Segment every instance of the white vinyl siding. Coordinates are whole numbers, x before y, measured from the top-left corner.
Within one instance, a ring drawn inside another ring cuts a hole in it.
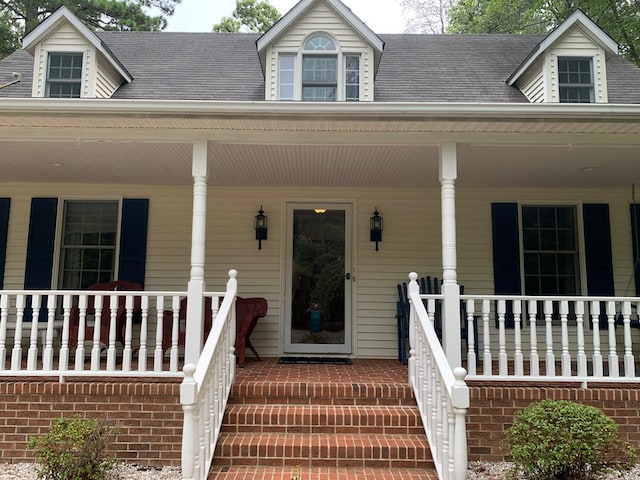
[[[110,98],[117,89],[121,85],[122,79],[121,77],[111,64],[101,57],[98,57],[95,90],[95,94],[96,98]]]
[[[518,81],[518,85],[523,94],[524,94],[531,103],[543,103],[545,98],[544,79],[544,73],[542,69],[542,61],[537,61],[523,78]]]
[[[347,24],[322,2],[318,2],[314,7],[280,38],[267,48],[265,71],[265,90],[266,100],[278,100],[278,53],[285,53],[298,52],[304,40],[314,32],[326,32],[335,38],[343,55],[360,54],[361,81],[361,101],[373,101],[374,60],[372,47]]]
[[[205,274],[207,291],[224,290],[229,268],[238,269],[239,296],[264,296],[269,302],[268,315],[258,323],[251,339],[262,356],[275,356],[279,354],[284,271],[283,238],[284,225],[283,212],[285,201],[331,200],[354,203],[353,298],[353,317],[357,325],[354,338],[355,354],[361,357],[397,357],[396,304],[396,284],[408,280],[408,272],[441,277],[440,189],[395,189],[303,188],[217,188],[208,189],[207,234]],[[23,289],[30,205],[32,196],[95,198],[150,198],[145,288],[149,290],[186,290],[190,269],[192,186],[178,186],[43,184],[8,185],[3,186],[3,196],[12,197],[4,287],[10,289]],[[555,190],[497,189],[456,189],[456,212],[458,252],[458,278],[467,293],[493,294],[491,202],[502,202],[576,204],[583,202],[609,204],[612,237],[615,290],[617,295],[631,294],[633,260],[629,214],[629,192],[625,189]],[[376,205],[384,218],[385,228],[379,252],[369,240],[369,219]],[[269,235],[259,251],[253,229],[253,219],[261,204],[269,218]],[[497,331],[492,329],[493,339],[497,341]]]

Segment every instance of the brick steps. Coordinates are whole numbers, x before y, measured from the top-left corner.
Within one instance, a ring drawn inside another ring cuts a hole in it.
[[[298,370],[295,365],[280,369],[271,365],[264,375],[241,376],[234,384],[216,449],[209,479],[231,480],[250,479],[292,480],[294,467],[300,467],[300,480],[419,480],[436,478],[432,459],[412,392],[403,377],[376,379],[369,371],[360,379],[357,370],[344,366],[315,371],[308,367]]]
[[[389,469],[367,468],[346,468],[338,470],[333,468],[313,467],[302,467],[298,470],[300,480],[438,480],[434,471],[425,469]],[[207,480],[291,480],[295,474],[294,467],[213,467]]]

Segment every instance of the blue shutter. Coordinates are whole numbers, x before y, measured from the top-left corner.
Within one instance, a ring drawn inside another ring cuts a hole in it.
[[[587,280],[587,296],[614,296],[614,284],[610,227],[609,208],[607,204],[583,204],[584,241],[585,247],[585,257]],[[601,329],[606,329],[608,324],[604,303],[601,307],[599,325]]]
[[[635,295],[640,297],[640,218],[640,204],[631,204],[630,207],[632,240],[633,258],[633,266],[635,281]]]
[[[33,198],[31,205],[25,274],[24,289],[52,289],[52,274],[57,213],[57,198]]]
[[[148,222],[149,199],[124,199],[123,201],[118,275],[118,279],[141,284],[144,287],[146,265],[147,231]]]
[[[4,285],[4,275],[6,256],[6,252],[9,222],[10,204],[10,198],[0,198],[0,289],[2,289]]]
[[[492,203],[492,228],[493,248],[494,294],[515,295],[521,295],[520,249],[518,214],[518,203]],[[511,302],[506,303],[505,327],[514,328],[513,307]]]

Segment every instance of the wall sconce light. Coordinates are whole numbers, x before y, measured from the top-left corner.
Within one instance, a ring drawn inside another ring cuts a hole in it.
[[[260,209],[255,217],[255,222],[254,226],[255,230],[255,238],[259,243],[259,251],[261,248],[261,244],[262,240],[267,240],[267,216],[265,215],[261,205]]]
[[[383,223],[383,218],[379,214],[376,206],[373,215],[370,219],[370,241],[375,242],[376,246],[375,251],[379,251],[378,244],[382,239]]]

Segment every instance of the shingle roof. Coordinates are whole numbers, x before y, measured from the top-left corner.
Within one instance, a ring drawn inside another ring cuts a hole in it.
[[[428,35],[395,34],[379,36],[386,42],[375,83],[375,100],[382,102],[528,102],[518,89],[507,85],[506,81],[523,60],[544,37],[537,35]],[[255,43],[259,35],[252,34],[148,32],[98,32],[97,34],[133,77],[133,81],[118,90],[112,98],[132,99],[264,101],[264,82]],[[614,57],[607,62],[609,103],[640,103],[640,69],[621,57]],[[11,71],[22,72],[22,82],[0,90],[0,97],[30,97],[34,61],[28,52],[18,51],[0,61],[0,84],[12,81]]]

